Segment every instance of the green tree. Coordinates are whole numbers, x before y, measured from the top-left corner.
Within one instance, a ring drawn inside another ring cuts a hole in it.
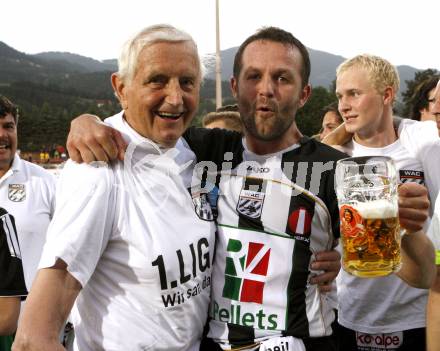
[[[440,72],[435,69],[430,68],[422,71],[417,71],[414,76],[414,79],[405,81],[407,87],[406,91],[402,93],[402,99],[403,105],[399,111],[403,117],[408,117],[411,115],[411,111],[415,96],[415,94],[419,86],[425,81],[433,76],[438,75]]]
[[[311,136],[319,132],[321,128],[322,111],[324,107],[333,102],[337,100],[334,92],[330,92],[330,91],[323,87],[314,87],[311,96],[303,108],[299,110],[296,116],[296,120],[299,130],[305,135]]]

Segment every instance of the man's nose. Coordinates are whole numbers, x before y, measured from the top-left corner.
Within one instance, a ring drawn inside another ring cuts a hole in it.
[[[260,94],[267,97],[272,97],[274,94],[275,89],[273,80],[268,76],[264,76],[260,79],[258,90],[259,88],[259,94]]]
[[[346,99],[344,97],[340,97],[338,101],[338,109],[341,114],[348,111],[350,108],[350,106]]]
[[[182,104],[183,102],[183,96],[181,87],[179,82],[174,80],[171,80],[168,84],[165,101],[169,104],[173,106],[178,106]]]
[[[0,126],[0,137],[4,137],[7,136],[7,130],[2,126]]]

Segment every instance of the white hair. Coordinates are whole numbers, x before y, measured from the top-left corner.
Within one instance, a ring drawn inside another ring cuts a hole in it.
[[[155,43],[160,42],[190,42],[193,46],[198,58],[199,67],[201,80],[202,80],[206,70],[198,52],[197,45],[191,36],[185,32],[167,24],[159,24],[151,26],[145,28],[126,41],[122,48],[118,61],[118,76],[126,83],[130,83],[136,72],[138,61],[138,57],[143,49],[150,46]]]

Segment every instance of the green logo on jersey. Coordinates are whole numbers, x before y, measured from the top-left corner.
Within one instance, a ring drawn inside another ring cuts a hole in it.
[[[263,293],[269,262],[271,249],[263,244],[252,242],[248,243],[247,248],[243,248],[242,242],[235,239],[229,239],[227,247],[227,251],[230,257],[226,257],[225,276],[225,282],[222,296],[229,299],[244,302],[251,302],[263,304]]]

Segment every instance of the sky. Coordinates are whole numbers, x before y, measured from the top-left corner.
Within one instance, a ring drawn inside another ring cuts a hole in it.
[[[260,27],[270,25],[278,26],[291,32],[308,47],[347,57],[362,53],[368,53],[382,56],[395,65],[409,65],[420,69],[433,68],[440,69],[440,0],[370,0],[366,1],[342,0],[220,0],[221,50],[237,46]],[[202,54],[215,52],[215,0],[53,0],[3,0],[0,40],[20,51],[31,54],[48,51],[66,51],[101,60],[117,57],[121,46],[130,36],[146,26],[159,23],[168,23],[186,31],[194,37]]]

